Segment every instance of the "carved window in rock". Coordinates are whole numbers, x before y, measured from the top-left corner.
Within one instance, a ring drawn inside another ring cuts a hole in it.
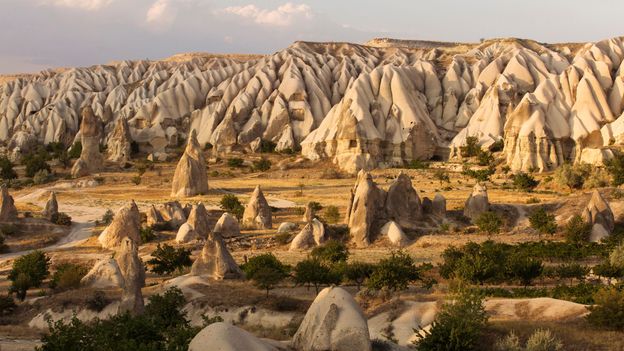
[[[350,140],[349,143],[349,148],[357,148],[358,144],[357,140]]]
[[[213,95],[208,97],[207,101],[207,105],[210,105],[217,102],[221,101],[222,97],[222,95],[216,94],[218,95]]]
[[[304,121],[305,117],[305,109],[299,108],[291,108],[290,111],[290,115],[291,119],[299,121]]]
[[[140,129],[142,129],[147,128],[148,124],[148,122],[143,118],[135,118],[134,121],[135,128]]]
[[[305,93],[303,92],[295,92],[289,97],[289,101],[304,101],[305,99]]]

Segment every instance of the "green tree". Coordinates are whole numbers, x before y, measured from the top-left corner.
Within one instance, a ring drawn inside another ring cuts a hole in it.
[[[262,172],[267,171],[271,168],[271,161],[263,157],[259,160],[255,161],[253,161],[253,168],[254,170]]]
[[[466,138],[465,143],[464,145],[460,147],[460,152],[462,157],[473,157],[477,156],[482,149],[481,148],[479,144],[479,140],[478,138],[473,136],[470,136]]]
[[[46,254],[41,251],[34,251],[16,259],[13,263],[12,269],[9,273],[8,278],[12,283],[10,291],[16,293],[19,300],[23,301],[25,299],[27,290],[31,288],[35,288],[40,287],[43,281],[49,274],[49,259]]]
[[[539,207],[531,213],[529,217],[529,221],[532,228],[536,230],[540,235],[545,234],[554,234],[557,230],[557,226],[556,221],[554,215],[548,213],[543,207]]]
[[[566,224],[563,229],[564,235],[569,243],[575,244],[579,247],[588,242],[591,232],[591,224],[587,223],[583,219],[580,215],[574,215]]]
[[[480,149],[478,153],[477,154],[477,164],[480,166],[489,166],[495,161],[494,157],[490,151],[485,151]]]
[[[570,190],[577,189],[581,189],[583,186],[587,175],[584,169],[579,166],[573,166],[566,163],[557,168],[554,175],[554,179],[557,184],[561,186],[567,186]]]
[[[221,198],[220,202],[220,206],[223,210],[228,212],[234,215],[240,220],[242,217],[245,209],[236,195],[232,194],[226,194]]]
[[[621,270],[624,270],[624,242],[622,242],[618,245],[617,245],[609,255],[609,264],[614,267]]]
[[[241,267],[248,279],[252,280],[255,286],[266,291],[267,298],[269,294],[269,291],[282,281],[289,276],[290,267],[281,263],[272,253],[266,253],[251,258],[244,264]]]
[[[241,167],[243,166],[244,160],[240,158],[229,158],[227,161],[227,165],[232,168],[236,168]]]
[[[476,224],[480,231],[487,233],[488,237],[499,232],[503,224],[502,218],[499,215],[492,211],[487,211],[480,214],[475,221],[475,225]]]
[[[338,207],[334,206],[335,205],[330,205],[326,207],[325,208],[324,212],[325,214],[325,218],[327,222],[332,223],[337,223],[340,219],[340,213]]]
[[[567,263],[565,264],[559,265],[555,267],[555,273],[559,278],[564,279],[570,279],[570,284],[572,284],[574,279],[580,280],[584,278],[589,272],[588,268],[577,263]]]
[[[335,240],[330,240],[320,246],[315,247],[311,252],[311,256],[321,262],[326,264],[330,266],[337,263],[347,261],[349,256],[349,252],[347,246],[343,243],[339,241]]]
[[[474,179],[479,182],[484,182],[489,181],[491,176],[495,173],[495,169],[491,167],[487,168],[478,170],[468,169],[463,170],[462,174],[469,177]]]
[[[606,168],[609,173],[612,177],[612,185],[617,186],[624,184],[624,154],[617,154],[610,160],[606,161]]]
[[[191,249],[177,248],[177,249],[170,245],[166,244],[162,245],[158,244],[156,250],[151,253],[152,258],[146,262],[151,266],[151,271],[159,275],[170,274],[177,270],[180,271],[186,267],[190,267],[192,265],[191,254]]]
[[[368,288],[376,290],[386,289],[394,292],[407,289],[410,283],[419,280],[424,281],[422,273],[430,267],[428,266],[416,266],[411,256],[402,251],[393,251],[390,257],[380,260],[372,271],[366,284]]]
[[[33,153],[28,155],[23,158],[22,162],[25,166],[26,177],[34,177],[39,171],[46,170],[49,174],[51,171],[50,166],[47,164],[45,155],[37,154],[38,153]]]
[[[4,179],[5,180],[9,180],[17,178],[17,173],[13,170],[14,165],[13,164],[6,156],[2,156],[1,158],[0,156],[0,178]]]
[[[587,318],[590,323],[597,326],[611,329],[624,331],[624,309],[624,291],[621,290],[614,287],[605,287],[598,291],[594,296],[595,304],[590,307],[590,313]]]
[[[356,261],[343,265],[342,268],[343,278],[346,282],[350,282],[356,284],[358,291],[364,283],[371,275],[375,268],[373,264]]]
[[[514,186],[518,190],[530,192],[536,188],[539,183],[534,177],[529,174],[522,172],[513,175],[512,178]]]
[[[516,278],[526,287],[532,284],[532,281],[537,278],[542,274],[544,266],[541,261],[521,253],[513,255],[508,262],[508,269],[509,273],[512,277]]]
[[[308,286],[313,285],[318,295],[320,286],[324,285],[339,284],[341,280],[341,276],[339,272],[321,263],[318,259],[308,258],[297,263],[293,270],[295,283],[299,285],[304,285]]]

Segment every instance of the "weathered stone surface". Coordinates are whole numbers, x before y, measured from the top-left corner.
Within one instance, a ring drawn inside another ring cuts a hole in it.
[[[191,341],[189,345],[189,351],[267,351],[278,351],[278,349],[265,341],[260,339],[246,331],[230,324],[222,322],[218,322],[209,325],[200,331]]]
[[[125,284],[125,281],[118,264],[116,260],[112,258],[108,259],[104,259],[97,262],[92,268],[81,280],[81,284],[87,286],[98,289],[109,288],[124,288]]]
[[[289,222],[284,222],[280,224],[277,230],[278,235],[279,234],[290,233],[296,230],[297,229],[297,225],[295,223]]]
[[[474,221],[479,215],[485,212],[489,211],[490,207],[486,186],[478,183],[474,186],[473,191],[467,200],[465,204],[464,215]]]
[[[75,178],[86,176],[100,171],[103,166],[103,158],[100,152],[100,142],[102,138],[102,134],[100,121],[96,116],[91,106],[87,106],[82,111],[82,120],[80,129],[81,137],[82,151],[80,157],[75,163],[70,174]]]
[[[409,240],[401,228],[397,223],[393,221],[389,221],[381,228],[380,233],[384,237],[393,245],[399,247],[406,246]]]
[[[387,218],[396,222],[402,228],[414,229],[418,226],[418,222],[422,216],[422,211],[420,199],[415,189],[413,188],[410,177],[404,173],[400,173],[399,175],[389,187],[386,199],[386,208]]]
[[[374,230],[378,230],[385,221],[386,216],[385,211],[385,200],[386,196],[385,191],[377,187],[369,173],[360,170],[357,178],[357,182],[352,192],[350,205],[347,211],[348,216],[347,221],[353,242],[359,247],[364,247],[369,245],[372,240],[371,236]]]
[[[311,248],[311,247],[320,245],[325,242],[326,238],[325,233],[325,228],[322,222],[317,219],[313,219],[309,222],[308,222],[298,235],[293,238],[289,249],[290,251],[303,250]]]
[[[17,219],[18,212],[14,204],[13,197],[9,193],[8,188],[4,184],[0,186],[0,221],[4,222],[5,221],[12,221]]]
[[[112,221],[109,225],[100,235],[98,239],[103,248],[110,249],[118,248],[124,238],[129,238],[138,245],[141,241],[140,231],[141,227],[140,213],[136,204],[133,201],[131,204],[121,207],[114,216]]]
[[[313,202],[308,202],[308,203],[306,206],[303,218],[303,222],[308,223],[310,223],[316,216],[313,204]]]
[[[155,205],[151,205],[146,214],[146,222],[147,226],[152,227],[162,225],[164,225],[166,222],[163,217],[161,213],[156,209]]]
[[[201,239],[201,237],[194,229],[192,225],[187,222],[182,225],[179,228],[176,235],[175,241],[180,244],[189,243],[193,241]]]
[[[128,162],[131,158],[131,147],[132,139],[128,125],[127,120],[120,116],[115,122],[114,128],[108,138],[107,145],[108,160],[115,162],[122,163]]]
[[[190,274],[196,276],[202,276],[217,280],[228,279],[239,279],[243,277],[243,274],[239,267],[234,260],[227,248],[221,236],[216,233],[210,233],[200,255],[195,261],[192,266]]]
[[[445,218],[446,216],[446,200],[442,194],[438,193],[437,192],[432,201],[431,211],[432,215],[437,216],[435,217]]]
[[[126,237],[122,240],[119,251],[116,254],[116,259],[121,273],[124,279],[124,284],[121,303],[119,307],[119,312],[128,311],[133,314],[141,314],[144,310],[144,303],[141,289],[145,286],[145,268],[141,260],[138,255],[138,247],[132,239]]]
[[[188,197],[208,193],[207,164],[201,148],[197,140],[196,131],[193,129],[190,133],[185,151],[177,165],[172,182],[172,188],[171,197]]]
[[[50,219],[54,216],[58,214],[58,203],[56,197],[56,192],[52,191],[48,200],[42,212],[42,216],[45,218]]]
[[[615,221],[613,213],[608,203],[600,193],[598,190],[594,190],[591,199],[583,211],[582,218],[588,223],[592,225],[592,233],[589,241],[596,242],[600,241],[611,234],[615,226]]]
[[[236,217],[229,213],[226,212],[219,218],[212,232],[220,234],[220,236],[224,238],[235,237],[240,235],[240,228],[239,223]]]
[[[159,207],[159,211],[165,221],[169,223],[172,227],[176,229],[178,228],[187,221],[187,217],[184,210],[181,205],[177,200],[172,202],[168,202]]]
[[[272,214],[271,209],[259,185],[257,186],[245,208],[242,221],[244,227],[258,229],[268,229],[272,228]]]

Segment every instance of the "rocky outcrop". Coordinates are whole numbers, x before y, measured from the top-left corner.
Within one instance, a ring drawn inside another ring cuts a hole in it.
[[[179,229],[176,236],[176,242],[181,243],[187,243],[194,240],[206,238],[209,232],[208,214],[203,204],[200,203],[193,206],[187,220]]]
[[[118,264],[114,258],[99,260],[86,275],[81,280],[82,285],[97,289],[114,288],[125,288],[125,281]]]
[[[257,186],[245,208],[242,221],[243,226],[247,228],[260,229],[268,229],[272,228],[272,211],[259,185]]]
[[[376,185],[369,173],[360,170],[358,175],[356,184],[351,193],[351,201],[347,211],[347,223],[349,227],[352,240],[358,247],[363,247],[367,246],[371,243],[374,232],[379,230],[381,226],[386,222],[385,203],[386,193]]]
[[[13,197],[9,193],[8,188],[4,184],[0,186],[0,222],[13,221],[17,219],[18,212],[15,206]]]
[[[297,229],[297,225],[295,223],[291,222],[284,222],[280,224],[277,230],[277,233],[280,234],[290,233],[296,230]]]
[[[50,220],[51,219],[55,216],[58,215],[58,203],[56,197],[56,192],[52,191],[48,200],[42,212],[42,216]]]
[[[308,249],[312,247],[320,245],[326,241],[325,229],[324,224],[315,218],[308,222],[298,235],[295,236],[291,242],[289,250],[292,251],[303,250]]]
[[[465,204],[464,211],[464,215],[474,221],[478,218],[479,215],[490,210],[490,205],[487,192],[486,186],[478,183],[474,186],[473,191],[467,200]]]
[[[131,158],[132,146],[132,139],[126,118],[120,117],[115,122],[113,131],[108,135],[107,146],[108,160],[122,164],[129,161]]]
[[[258,338],[246,331],[230,324],[222,322],[218,322],[209,325],[200,331],[191,341],[189,345],[188,351],[208,351],[212,350],[227,351],[278,351],[278,348],[265,341]]]
[[[82,149],[80,157],[74,164],[71,173],[74,178],[83,177],[100,171],[103,166],[103,158],[100,152],[100,144],[102,137],[102,129],[100,121],[96,116],[91,106],[86,106],[82,111],[82,120],[80,130]]]
[[[133,314],[141,314],[144,310],[144,303],[141,289],[145,286],[145,268],[141,260],[138,255],[138,247],[132,239],[125,237],[121,242],[119,251],[116,254],[116,259],[120,272],[124,279],[124,283],[121,303],[119,307],[120,312],[128,311]]]
[[[401,247],[405,246],[409,240],[401,228],[397,223],[393,221],[389,221],[380,229],[380,233],[382,237],[386,238],[390,244],[394,246]]]
[[[418,222],[422,216],[422,210],[420,198],[412,185],[410,177],[404,173],[400,173],[390,186],[388,190],[385,203],[387,218],[397,223],[402,228],[414,229],[418,226]]]
[[[208,193],[207,164],[202,149],[198,143],[195,130],[192,130],[189,136],[186,148],[176,168],[172,182],[172,188],[171,197],[187,197]]]
[[[236,217],[229,213],[224,212],[217,222],[213,230],[214,233],[218,233],[222,238],[236,237],[240,235],[240,228],[239,223]]]
[[[166,222],[163,217],[159,210],[154,206],[156,205],[151,205],[146,214],[146,223],[148,227],[163,226]]]
[[[314,203],[312,202],[308,202],[308,203],[306,206],[303,218],[303,222],[308,223],[310,223],[316,216],[315,212]]]
[[[436,193],[433,200],[432,199],[431,214],[434,216],[440,218],[445,218],[446,216],[446,200],[443,195],[439,194],[441,193]]]
[[[598,190],[594,190],[591,199],[583,211],[582,218],[588,223],[592,225],[592,231],[590,237],[590,242],[598,242],[611,234],[615,226],[615,221],[613,213],[608,203],[600,193]]]
[[[136,204],[133,201],[131,204],[121,207],[114,216],[112,221],[109,225],[100,235],[98,239],[103,248],[110,249],[118,248],[124,238],[128,238],[138,245],[141,241],[140,231],[141,225],[140,213]]]
[[[169,223],[171,227],[177,229],[188,220],[184,210],[181,205],[178,201],[174,201],[165,203],[159,207],[159,211],[164,220]]]
[[[181,244],[190,243],[197,240],[201,240],[202,238],[194,228],[187,222],[180,226],[176,234],[175,243]]]
[[[359,306],[348,292],[338,287],[329,287],[320,292],[308,310],[299,328],[293,337],[292,345],[296,350],[307,351],[329,350],[340,351],[349,351],[354,350],[371,351],[371,345],[367,321]]]
[[[216,280],[231,279],[239,279],[243,277],[243,274],[239,267],[234,260],[227,248],[221,236],[216,233],[210,233],[200,255],[192,265],[190,274],[194,276],[201,276]]]

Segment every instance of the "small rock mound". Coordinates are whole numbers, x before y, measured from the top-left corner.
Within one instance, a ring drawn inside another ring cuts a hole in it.
[[[190,275],[197,276],[204,276],[214,280],[233,279],[239,279],[243,277],[243,273],[232,257],[220,235],[216,233],[211,233],[208,237],[200,255],[195,261],[192,266]]]
[[[103,165],[103,158],[100,152],[100,142],[102,138],[100,122],[96,116],[91,106],[86,106],[82,111],[82,118],[80,130],[82,149],[80,157],[75,163],[71,171],[72,177],[77,178],[86,176],[97,172],[101,170]]]
[[[443,195],[442,195],[438,193],[437,192],[432,202],[431,210],[431,214],[436,217],[445,218],[446,216],[446,200]]]
[[[172,182],[172,188],[171,197],[187,197],[202,194],[206,194],[208,191],[207,164],[201,148],[197,140],[196,131],[192,130],[189,136],[187,145],[185,151],[177,165]]]
[[[124,163],[129,161],[131,157],[131,147],[132,139],[126,118],[119,116],[115,122],[114,128],[108,138],[107,144],[108,158],[111,161],[120,163]]]
[[[107,288],[124,288],[125,282],[118,264],[116,260],[112,258],[98,261],[93,267],[81,280],[81,284],[87,286],[98,289]]]
[[[214,233],[218,233],[223,238],[235,237],[240,235],[240,227],[237,218],[233,215],[227,212],[224,212],[217,222],[213,230]]]
[[[13,221],[17,219],[18,212],[14,204],[14,199],[9,193],[8,188],[4,184],[0,186],[0,221],[4,222],[7,221]]]
[[[338,287],[329,287],[320,292],[308,310],[302,322],[293,339],[292,344],[295,349],[305,351],[331,350],[336,351],[371,351],[371,345],[367,321],[360,307],[348,292]]]
[[[487,192],[486,186],[478,183],[474,186],[473,191],[467,200],[465,204],[464,215],[474,221],[479,215],[490,210],[490,205]]]
[[[218,322],[210,325],[201,330],[191,341],[189,345],[189,351],[210,351],[214,350],[223,351],[277,351],[279,349],[260,339],[246,331],[228,323]]]
[[[590,236],[590,242],[597,242],[610,235],[613,230],[615,225],[615,221],[613,213],[608,203],[600,193],[598,190],[594,190],[591,199],[583,211],[582,216],[584,220],[592,225],[592,232]]]
[[[243,226],[256,229],[268,229],[272,228],[272,216],[271,209],[259,185],[257,186],[254,191],[248,203],[245,208],[243,216]]]
[[[141,241],[140,230],[141,221],[140,218],[140,214],[136,203],[132,202],[132,203],[121,208],[118,211],[115,215],[111,223],[100,235],[98,239],[103,248],[109,249],[116,248],[119,246],[124,238],[129,238],[139,245]]]
[[[138,255],[138,248],[134,241],[127,237],[122,239],[120,250],[116,253],[116,258],[121,274],[124,279],[124,285],[121,303],[119,309],[123,312],[128,311],[134,314],[141,314],[144,310],[144,303],[141,289],[145,286],[145,269],[141,260]]]
[[[311,248],[311,247],[320,245],[326,240],[324,224],[315,218],[310,221],[292,241],[289,249],[290,251],[303,250]]]
[[[282,223],[281,223],[277,230],[277,233],[280,234],[290,233],[296,230],[297,229],[297,225],[295,223],[289,222],[284,222]]]
[[[52,219],[52,217],[58,214],[58,203],[56,198],[56,194],[55,192],[51,192],[50,196],[47,202],[46,203],[44,210],[42,211],[42,215],[43,217],[48,219],[48,220]]]
[[[380,233],[383,237],[387,238],[390,243],[395,246],[402,247],[406,245],[409,240],[399,225],[393,221],[388,222],[381,228]]]

